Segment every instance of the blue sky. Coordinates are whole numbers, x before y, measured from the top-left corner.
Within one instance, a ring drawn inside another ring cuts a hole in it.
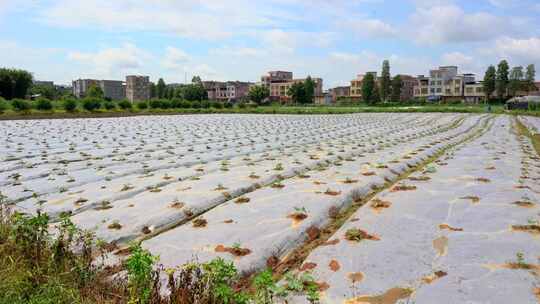
[[[382,60],[389,59],[393,73],[427,74],[429,69],[441,65],[458,65],[461,71],[477,73],[481,78],[487,65],[506,59],[513,65],[540,64],[540,1],[526,0],[477,0],[473,1],[431,0],[388,1],[380,0],[171,0],[90,0],[84,1],[62,0],[0,0],[0,66],[22,68],[32,71],[36,79],[67,83],[76,78],[122,79],[128,74],[149,74],[154,82],[161,76],[168,82],[182,82],[196,74],[207,80],[232,80],[257,81],[266,71],[278,69],[293,71],[298,78],[310,75],[323,78],[325,88],[346,84],[358,74],[380,69]]]

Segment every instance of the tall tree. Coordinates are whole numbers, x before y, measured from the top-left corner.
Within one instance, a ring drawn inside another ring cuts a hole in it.
[[[376,96],[375,92],[376,88],[374,76],[372,73],[367,73],[364,77],[362,81],[362,98],[364,102],[370,105],[371,105],[375,104],[376,100]]]
[[[510,73],[508,86],[509,90],[511,96],[516,96],[516,94],[523,86],[522,87],[522,83],[524,76],[523,71],[523,67],[521,66],[516,66],[518,67],[513,67]]]
[[[157,96],[157,90],[156,86],[152,81],[150,84],[150,98],[156,98]]]
[[[38,94],[45,98],[50,99],[52,100],[57,98],[58,93],[54,87],[53,86],[43,85],[33,85],[30,89],[30,94],[34,95],[38,95]]]
[[[6,99],[19,98],[25,98],[26,95],[33,82],[33,78],[32,74],[24,70],[10,69],[0,68],[0,96]]]
[[[304,82],[305,98],[305,103],[313,103],[314,101],[315,86],[315,82],[312,80],[311,76],[308,75],[308,76]]]
[[[156,91],[157,97],[161,99],[165,97],[166,92],[166,85],[163,79],[161,78],[160,77],[156,86]]]
[[[391,96],[390,98],[392,102],[400,102],[401,100],[402,80],[400,76],[401,75],[397,75],[392,79],[391,92]]]
[[[195,84],[202,84],[202,80],[200,76],[193,76],[192,79],[192,83]]]
[[[391,80],[390,69],[390,65],[388,60],[383,60],[382,70],[380,84],[380,97],[382,101],[386,102],[390,96],[391,92]]]
[[[536,90],[535,85],[535,75],[536,73],[534,64],[531,64],[527,66],[526,70],[525,77],[527,92],[529,92],[532,90]]]
[[[507,90],[509,78],[509,66],[506,60],[502,60],[498,65],[496,75],[496,89],[497,95],[499,99],[503,99],[507,94]]]
[[[268,88],[264,86],[259,85],[255,85],[250,87],[248,95],[249,99],[254,102],[260,105],[265,99],[269,96],[270,92]]]
[[[494,93],[496,89],[496,75],[497,73],[495,67],[491,64],[486,71],[485,74],[483,82],[483,86],[484,92],[488,101],[490,100]]]
[[[86,97],[103,99],[104,97],[104,93],[101,87],[95,85],[91,85],[86,93]]]
[[[289,89],[287,93],[288,96],[292,98],[293,103],[298,104],[302,104],[306,103],[306,92],[305,88],[304,83],[298,82],[299,83],[294,83]]]

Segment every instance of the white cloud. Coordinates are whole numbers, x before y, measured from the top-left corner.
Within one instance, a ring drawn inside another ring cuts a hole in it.
[[[473,57],[469,56],[466,55],[460,52],[450,52],[452,53],[447,53],[443,54],[442,59],[444,65],[455,65],[459,66],[470,65],[473,61]]]
[[[380,20],[376,19],[353,19],[355,20],[350,20],[344,23],[344,26],[347,27],[355,33],[363,37],[372,38],[389,38],[397,36],[398,31],[390,25]]]
[[[167,47],[165,56],[162,62],[163,67],[167,68],[168,69],[172,69],[172,70],[181,68],[185,63],[191,59],[189,55],[187,53],[180,49],[172,47]]]
[[[515,39],[506,37],[496,40],[495,46],[493,50],[495,54],[502,58],[508,58],[511,62],[515,62],[515,64],[528,64],[533,63],[540,64],[540,37],[533,37],[526,39]]]
[[[108,48],[100,50],[94,53],[73,51],[68,53],[68,59],[80,63],[88,68],[92,77],[105,78],[113,76],[116,77],[124,77],[128,73],[138,73],[144,71],[144,63],[154,58],[150,54],[130,43],[127,43],[122,46],[117,48]]]
[[[425,8],[418,8],[411,18],[414,29],[409,34],[420,43],[427,44],[456,43],[485,41],[493,39],[505,34],[515,32],[517,25],[511,18],[503,18],[483,12],[473,13],[466,13],[459,7],[455,5],[444,5]]]

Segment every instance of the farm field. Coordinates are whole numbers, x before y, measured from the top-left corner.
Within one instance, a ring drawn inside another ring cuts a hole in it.
[[[208,261],[218,257],[233,261],[240,273],[247,275],[259,272],[269,267],[279,272],[310,273],[318,283],[321,303],[519,303],[538,303],[540,296],[540,208],[540,160],[531,140],[540,128],[540,118],[450,113],[364,113],[360,114],[299,116],[291,115],[221,115],[149,116],[116,118],[1,121],[0,172],[0,191],[18,211],[31,214],[46,212],[55,223],[67,215],[78,227],[93,231],[98,238],[112,245],[109,263],[122,261],[124,249],[133,241],[140,241],[167,269],[194,261]],[[305,298],[292,295],[287,303],[307,303]],[[530,131],[531,139],[519,131],[518,123]]]

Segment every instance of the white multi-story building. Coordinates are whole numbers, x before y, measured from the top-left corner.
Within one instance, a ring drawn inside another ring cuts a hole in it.
[[[458,66],[442,66],[437,69],[431,70],[428,78],[422,75],[418,76],[417,84],[414,88],[414,98],[424,98],[431,101],[460,100],[479,102],[479,98],[483,93],[483,89],[481,89],[481,85],[475,81],[475,74],[458,74]]]

